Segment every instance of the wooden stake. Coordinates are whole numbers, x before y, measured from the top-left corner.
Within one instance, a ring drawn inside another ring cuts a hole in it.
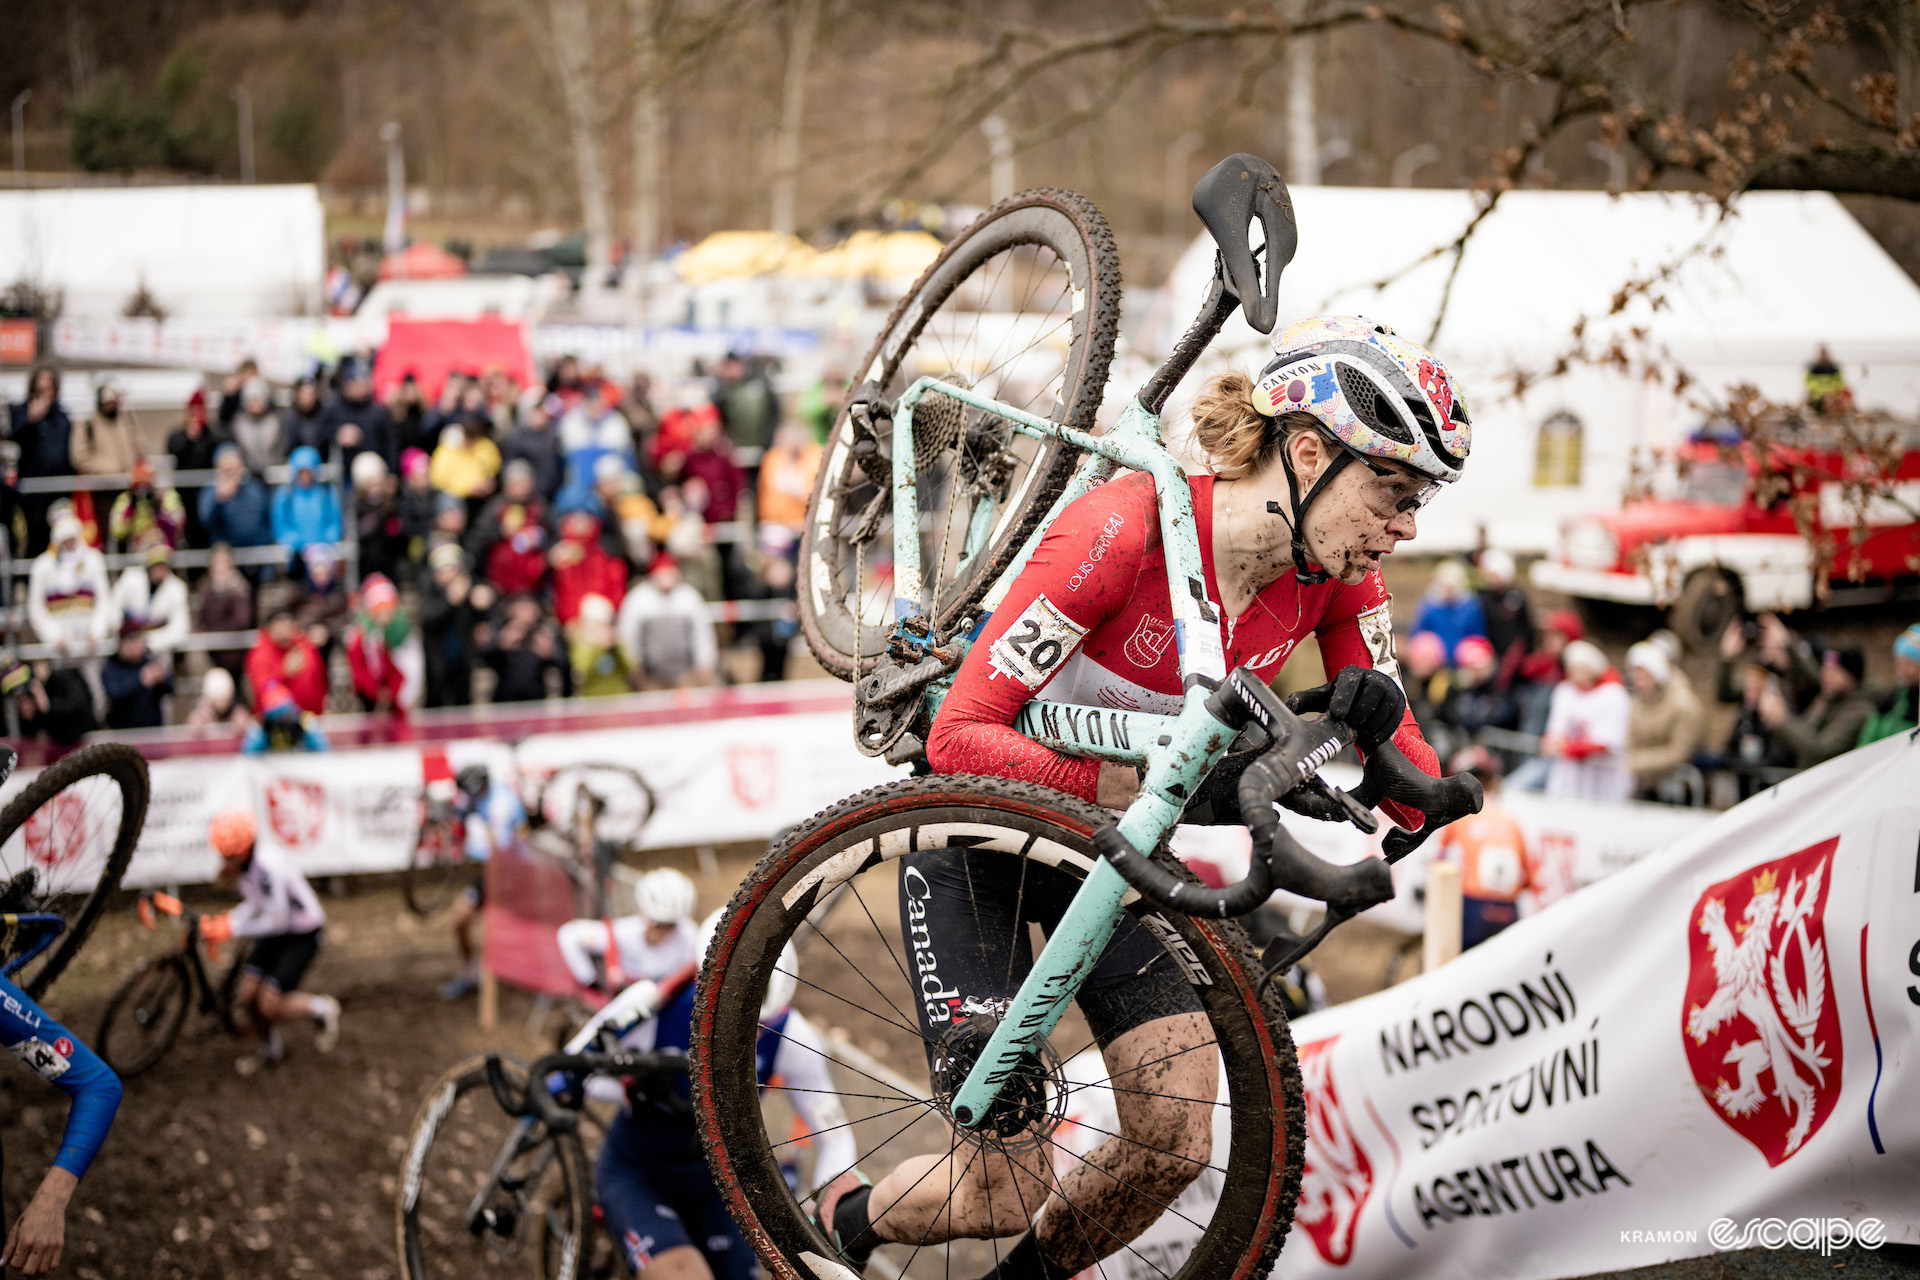
[[[1427,868],[1425,933],[1423,951],[1423,971],[1431,972],[1460,955],[1462,948],[1462,872],[1458,864],[1435,860]]]
[[[495,1029],[498,1016],[498,981],[492,970],[483,966],[479,978],[478,1003],[478,1025],[482,1032],[490,1033]]]

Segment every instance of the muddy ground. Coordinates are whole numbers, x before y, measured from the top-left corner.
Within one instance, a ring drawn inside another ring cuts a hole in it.
[[[339,1046],[330,1057],[315,1053],[305,1026],[288,1032],[289,1060],[275,1069],[243,1079],[232,1065],[245,1046],[210,1027],[188,1031],[157,1068],[132,1081],[108,1144],[84,1183],[69,1216],[68,1276],[157,1278],[285,1277],[289,1280],[397,1280],[392,1212],[399,1161],[416,1107],[431,1082],[448,1066],[486,1047],[529,1053],[541,1047],[528,1025],[535,1003],[525,995],[503,992],[500,1028],[489,1037],[478,1032],[474,1003],[444,1004],[435,990],[457,967],[444,923],[411,917],[392,884],[365,881],[328,900],[328,943],[305,986],[339,995],[347,1011]],[[66,1113],[66,1098],[12,1067],[0,1068],[0,1140],[6,1152],[4,1202],[17,1214],[56,1149]],[[82,1038],[93,1039],[110,990],[141,959],[169,946],[169,938],[139,928],[128,910],[111,914],[47,1003]],[[1393,946],[1391,935],[1352,924],[1323,949],[1321,968],[1336,999],[1374,990]],[[747,850],[723,854],[717,875],[700,876],[703,910],[720,905],[750,864]]]

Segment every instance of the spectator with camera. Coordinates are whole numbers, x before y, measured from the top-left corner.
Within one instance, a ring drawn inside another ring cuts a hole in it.
[[[1876,711],[1874,699],[1861,687],[1864,676],[1864,654],[1856,647],[1826,649],[1820,659],[1817,692],[1802,712],[1794,713],[1777,687],[1766,690],[1758,705],[1759,716],[1776,741],[1787,750],[1796,768],[1809,768],[1854,748],[1864,727]]]

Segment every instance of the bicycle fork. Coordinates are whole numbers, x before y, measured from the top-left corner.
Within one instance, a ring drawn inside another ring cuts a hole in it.
[[[1031,970],[951,1103],[954,1123],[969,1130],[984,1125],[1003,1085],[1057,1025],[1123,918],[1123,904],[1132,888],[1105,859],[1097,861],[1043,947]],[[1191,687],[1171,733],[1148,749],[1148,770],[1139,795],[1120,820],[1119,829],[1135,849],[1154,850],[1178,820],[1184,803],[1238,734],[1208,709],[1205,687]]]

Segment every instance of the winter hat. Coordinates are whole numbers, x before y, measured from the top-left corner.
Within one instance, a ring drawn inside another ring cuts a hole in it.
[[[1492,644],[1483,636],[1466,636],[1456,646],[1454,657],[1456,666],[1464,668],[1479,666],[1493,661],[1495,654]]]
[[[630,472],[623,457],[615,453],[606,453],[597,459],[594,465],[594,482],[596,486],[609,483],[623,483]]]
[[[503,482],[509,482],[519,479],[531,481],[535,479],[535,472],[531,463],[526,458],[516,457],[507,461],[502,472]]]
[[[370,612],[375,609],[385,607],[397,607],[399,602],[398,592],[393,583],[383,574],[375,573],[367,576],[362,585],[362,598],[364,607]]]
[[[214,705],[231,706],[236,696],[235,684],[231,673],[223,667],[215,666],[210,668],[202,678],[200,689],[201,697]]]
[[[371,450],[364,450],[354,456],[350,471],[352,485],[357,490],[366,489],[378,484],[388,476],[388,470],[384,458],[378,453]]]
[[[1584,636],[1584,628],[1577,614],[1569,610],[1562,609],[1551,612],[1545,621],[1546,630],[1559,632],[1570,641],[1581,641]]]
[[[611,601],[603,595],[592,593],[584,596],[580,602],[578,617],[582,623],[593,625],[605,625],[614,622],[615,610]]]
[[[1904,631],[1894,639],[1892,648],[1895,658],[1903,658],[1916,663],[1920,663],[1920,624],[1915,624]]]
[[[1610,665],[1604,653],[1596,646],[1583,640],[1576,639],[1569,642],[1562,654],[1562,663],[1568,671],[1583,670],[1597,677],[1604,676]]]
[[[1646,671],[1653,679],[1657,686],[1664,687],[1671,677],[1672,669],[1670,658],[1662,647],[1651,641],[1643,641],[1630,646],[1625,659],[1629,670],[1637,669]]]
[[[428,473],[430,466],[430,459],[426,452],[416,447],[410,447],[402,452],[400,461],[403,477],[411,479]]]
[[[1446,665],[1446,653],[1443,640],[1435,633],[1430,631],[1422,631],[1414,634],[1407,642],[1405,657],[1407,662],[1416,666],[1440,667]]]
[[[1432,584],[1436,590],[1445,590],[1457,596],[1464,593],[1467,587],[1466,567],[1456,560],[1445,560],[1437,567],[1433,575]]]
[[[457,543],[446,542],[436,546],[428,553],[428,564],[430,571],[437,571],[444,567],[464,567],[464,555],[462,549]]]
[[[82,525],[78,518],[69,511],[52,520],[50,531],[51,541],[57,545],[67,541],[80,539],[82,535]]]
[[[260,711],[263,718],[273,718],[290,715],[297,715],[298,709],[288,688],[283,682],[270,679],[260,697]]]
[[[1515,581],[1516,569],[1513,557],[1506,551],[1496,548],[1491,548],[1481,553],[1479,560],[1479,567],[1483,577],[1502,586],[1510,585]]]

